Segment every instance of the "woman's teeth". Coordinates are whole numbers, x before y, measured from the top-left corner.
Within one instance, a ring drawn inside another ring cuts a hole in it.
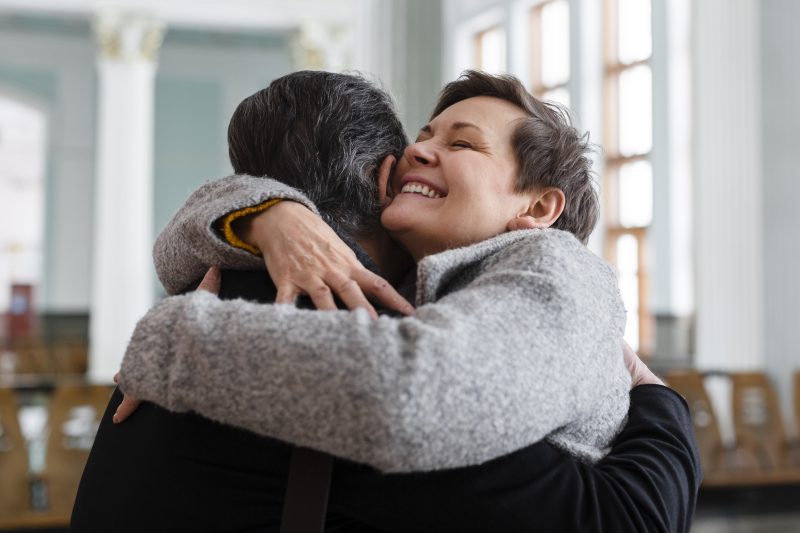
[[[408,182],[401,188],[401,193],[415,193],[420,194],[426,196],[430,198],[441,198],[442,196],[437,190],[432,189],[425,185],[417,183],[412,182]]]

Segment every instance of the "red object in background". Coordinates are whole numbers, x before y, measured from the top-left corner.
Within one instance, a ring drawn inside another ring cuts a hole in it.
[[[33,331],[35,323],[35,319],[33,293],[33,285],[27,284],[11,284],[11,296],[8,314],[8,330],[9,336],[12,341],[16,339],[30,335]]]

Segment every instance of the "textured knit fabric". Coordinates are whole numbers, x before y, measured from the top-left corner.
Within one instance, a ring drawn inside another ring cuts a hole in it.
[[[389,471],[429,470],[479,464],[545,438],[576,456],[591,461],[599,459],[623,421],[628,405],[629,376],[623,364],[620,345],[626,319],[612,269],[569,234],[554,229],[507,233],[475,245],[427,257],[418,264],[417,312],[413,317],[370,320],[365,311],[314,312],[283,305],[260,305],[242,301],[224,302],[205,292],[165,299],[139,323],[123,363],[122,386],[126,392],[176,411],[192,410],[210,418]],[[249,194],[251,205],[275,195]]]
[[[223,268],[248,269],[264,269],[263,259],[243,249],[232,246],[225,242],[215,228],[215,223],[231,212],[261,204],[272,199],[287,199],[302,203],[317,214],[316,208],[305,196],[294,189],[277,181],[243,175],[237,175],[206,183],[191,195],[184,206],[169,223],[156,240],[153,250],[156,270],[160,281],[168,294],[177,294],[202,278],[208,268],[213,265]]]

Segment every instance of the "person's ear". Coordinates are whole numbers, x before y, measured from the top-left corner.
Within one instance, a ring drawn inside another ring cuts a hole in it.
[[[396,159],[393,155],[388,155],[383,161],[380,166],[377,184],[378,190],[378,202],[381,208],[385,207],[391,202],[394,195],[391,189],[391,177],[393,176]]]
[[[507,224],[507,230],[510,231],[521,229],[537,229],[550,227],[559,218],[563,211],[565,206],[565,196],[562,190],[554,187],[549,187],[536,192],[533,196],[527,210],[519,214]]]

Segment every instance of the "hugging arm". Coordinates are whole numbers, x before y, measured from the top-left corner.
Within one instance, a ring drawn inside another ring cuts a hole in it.
[[[367,523],[393,531],[456,531],[460,533],[495,531],[513,532],[552,531],[567,533],[689,533],[702,475],[688,408],[684,400],[669,388],[659,385],[641,385],[632,389],[628,423],[616,439],[609,455],[594,465],[582,463],[543,441],[480,466],[433,473],[377,476],[370,471],[338,463],[331,491],[331,510],[341,511]]]
[[[177,411],[192,410],[213,419],[391,471],[428,470],[476,464],[518,449],[578,420],[592,419],[598,405],[610,401],[617,411],[601,421],[612,435],[627,410],[628,375],[623,366],[619,344],[624,324],[613,272],[596,262],[574,262],[561,246],[583,246],[564,232],[546,231],[501,236],[485,245],[489,254],[493,245],[509,256],[495,262],[464,287],[435,301],[436,276],[447,276],[449,260],[469,249],[455,250],[429,258],[421,269],[421,306],[413,317],[371,319],[362,311],[307,311],[284,305],[263,305],[240,301],[223,301],[205,292],[167,298],[152,309],[138,324],[123,363],[121,388],[127,393]]]
[[[302,193],[275,180],[241,175],[233,175],[206,184],[194,192],[157,238],[153,251],[156,272],[168,295],[180,293],[199,280],[210,266],[239,270],[267,268],[277,287],[277,303],[291,303],[302,293],[308,294],[318,309],[335,309],[334,295],[350,308],[364,307],[374,318],[378,315],[367,297],[387,308],[407,315],[413,313],[413,307],[385,280],[365,267],[350,248],[320,219],[313,203]],[[247,242],[243,242],[234,230],[236,224],[251,217],[245,216],[232,224],[230,215],[256,214],[277,200],[292,200],[270,208],[270,213],[286,210],[292,213],[292,224],[277,233],[271,233],[267,242],[270,253],[262,246],[263,258],[258,255],[259,250]],[[236,242],[236,246],[229,243],[229,239]]]
[[[201,279],[210,266],[234,269],[264,269],[262,258],[248,251],[228,244],[216,226],[218,221],[231,212],[260,205],[271,199],[286,199],[301,203],[317,214],[315,206],[299,191],[274,180],[243,175],[234,175],[206,183],[194,192],[157,238],[153,250],[156,273],[168,294],[178,294]]]

